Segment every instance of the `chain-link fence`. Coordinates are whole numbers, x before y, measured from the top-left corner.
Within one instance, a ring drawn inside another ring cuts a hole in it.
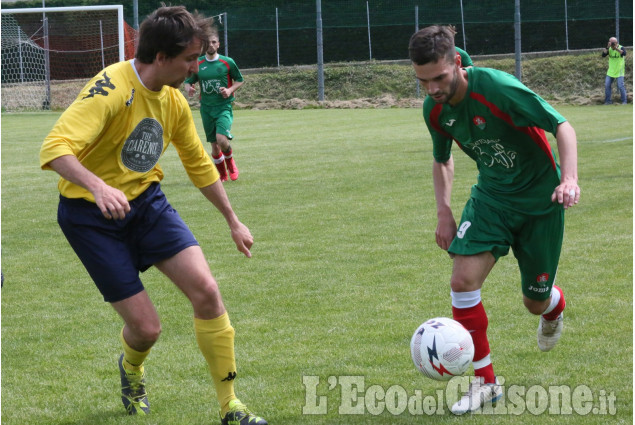
[[[622,0],[437,0],[310,0],[299,2],[291,0],[266,0],[262,1],[226,0],[212,3],[200,0],[181,0],[190,11],[197,10],[207,16],[215,18],[222,46],[220,51],[235,59],[241,70],[268,67],[318,64],[318,89],[322,100],[323,86],[318,55],[319,50],[324,63],[408,60],[408,40],[417,29],[432,24],[453,24],[458,30],[456,42],[473,56],[516,53],[516,2],[520,3],[520,44],[522,53],[575,51],[604,48],[609,38],[616,35],[622,45],[633,46],[633,2]],[[6,43],[12,37],[5,37],[5,29],[10,27],[3,17],[3,92],[6,88],[5,81],[11,74],[5,69],[11,54],[20,62],[32,56],[35,65],[47,54],[66,54],[79,49],[79,42],[72,42],[65,47],[42,46],[36,32],[16,31],[13,38],[24,50],[15,49]],[[59,91],[71,98],[77,93],[62,84],[71,79],[83,82],[97,71],[80,73],[77,66],[63,75],[51,69],[50,74],[57,83],[50,88],[61,87]],[[142,10],[133,9],[131,2],[125,2],[123,15],[128,24],[140,22],[153,10],[161,5],[160,1],[152,0],[138,3]],[[45,78],[23,65],[19,75],[20,79],[43,83]],[[52,100],[36,101],[42,107],[64,107],[65,101],[53,101],[61,96],[51,95]],[[72,35],[81,22],[76,18],[71,25],[65,25],[59,39]],[[11,96],[7,90],[3,95],[3,108],[7,108],[7,101],[25,96]],[[103,28],[82,36],[82,42],[96,37]],[[37,28],[42,25],[40,13],[32,24]],[[134,34],[129,34],[127,46],[133,47]],[[318,33],[322,36],[322,51],[318,47]],[[86,54],[82,53],[82,66],[88,62]],[[318,4],[321,25],[318,25]]]
[[[407,47],[409,38],[416,29],[433,24],[452,24],[458,29],[457,45],[463,47],[472,55],[504,54],[515,52],[514,19],[514,1],[488,0],[469,1],[465,0],[321,0],[321,9],[324,63],[335,62],[408,59]],[[277,7],[274,1],[268,6],[233,7],[231,2],[221,3],[213,10],[198,9],[209,16],[216,15],[222,43],[226,45],[228,53],[244,68],[315,64],[317,60],[316,21],[316,2],[286,3]],[[631,46],[633,37],[632,1],[616,0],[520,0],[521,50],[525,52],[573,50],[605,47],[608,37],[617,36],[621,44]]]

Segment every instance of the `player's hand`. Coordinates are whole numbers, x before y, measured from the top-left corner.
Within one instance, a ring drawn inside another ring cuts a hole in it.
[[[564,182],[556,187],[551,197],[552,202],[557,202],[564,205],[562,206],[566,209],[578,203],[580,198],[580,188],[576,182]]]
[[[231,94],[231,92],[225,87],[221,87],[219,91],[220,91],[220,93],[223,97],[224,98],[229,98]]]
[[[454,219],[451,215],[447,217],[439,217],[437,227],[435,232],[436,242],[438,246],[442,249],[447,251],[457,232],[457,226]]]
[[[253,237],[249,229],[245,225],[238,221],[236,224],[231,227],[231,235],[237,247],[238,251],[242,252],[247,258],[251,258],[251,254],[250,249],[254,243]]]
[[[92,193],[98,206],[105,218],[119,220],[124,219],[127,213],[130,212],[130,205],[124,193],[120,190],[104,184]]]
[[[194,85],[189,85],[187,88],[188,96],[193,97],[196,91]]]

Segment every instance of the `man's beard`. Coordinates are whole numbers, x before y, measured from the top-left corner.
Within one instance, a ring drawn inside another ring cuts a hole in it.
[[[438,103],[445,104],[449,104],[450,100],[454,97],[458,88],[459,81],[458,80],[458,74],[456,66],[454,69],[454,76],[452,81],[449,87],[449,90],[447,94],[439,101],[436,102]]]

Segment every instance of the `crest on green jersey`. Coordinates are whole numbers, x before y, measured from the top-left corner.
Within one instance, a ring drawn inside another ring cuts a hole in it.
[[[476,115],[478,116],[474,116],[473,121],[473,122],[479,129],[484,130],[486,126],[486,121],[483,117]]]

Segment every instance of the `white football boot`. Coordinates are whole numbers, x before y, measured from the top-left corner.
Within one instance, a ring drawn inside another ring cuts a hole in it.
[[[467,391],[451,408],[451,412],[456,415],[461,415],[470,412],[475,412],[487,403],[491,403],[494,407],[497,401],[502,397],[502,390],[497,377],[496,379],[496,383],[485,384],[482,377],[474,377],[474,379],[470,384]]]
[[[537,334],[537,341],[539,349],[545,352],[554,348],[561,336],[563,328],[563,313],[561,313],[556,320],[548,320],[541,316]]]

